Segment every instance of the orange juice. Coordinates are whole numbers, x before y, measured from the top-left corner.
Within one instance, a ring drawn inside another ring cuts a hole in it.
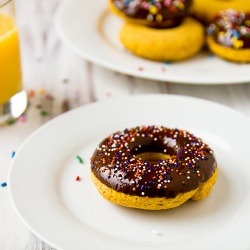
[[[22,81],[20,59],[19,42],[18,33],[18,29],[13,18],[5,14],[0,14],[0,104],[6,103],[12,96],[21,91],[22,87]]]

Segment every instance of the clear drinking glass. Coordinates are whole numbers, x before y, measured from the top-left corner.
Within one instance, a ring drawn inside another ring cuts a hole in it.
[[[25,110],[27,106],[27,97],[26,93],[23,89],[22,80],[21,64],[20,55],[19,43],[18,28],[16,24],[15,15],[15,5],[14,0],[0,0],[0,124],[6,123],[9,120],[14,119],[20,116]]]

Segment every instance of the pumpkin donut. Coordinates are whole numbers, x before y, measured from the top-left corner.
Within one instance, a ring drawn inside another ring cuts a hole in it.
[[[121,42],[127,50],[138,56],[148,59],[158,61],[177,61],[186,59],[193,56],[199,52],[203,46],[205,40],[204,36],[205,32],[204,27],[199,22],[192,18],[187,16],[188,10],[191,4],[191,0],[161,0],[157,1],[135,0],[110,0],[110,10],[124,19],[126,21],[120,30],[119,36]]]
[[[219,12],[219,14],[215,17],[214,21],[210,24],[207,30],[208,34],[207,39],[207,45],[210,50],[215,54],[227,60],[235,62],[244,63],[250,62],[250,13],[244,13],[236,10],[228,9],[229,10]]]
[[[224,11],[230,8],[233,9],[244,12],[246,12],[250,11],[250,0],[193,0],[190,9],[190,13],[191,13],[201,21],[205,23],[206,25],[209,24],[220,11]]]
[[[160,210],[173,208],[179,206],[190,199],[199,200],[206,198],[216,181],[218,171],[216,162],[213,151],[199,138],[187,131],[176,129],[172,129],[161,126],[141,126],[116,132],[103,140],[97,147],[91,159],[91,178],[95,186],[101,195],[110,202],[127,207],[149,210]]]
[[[128,22],[123,25],[120,31],[120,39],[122,43],[128,50],[137,55],[144,58],[157,61],[178,61],[186,59],[192,57],[200,51],[204,44],[204,29],[202,25],[191,17],[188,17],[183,20],[182,24],[172,28],[164,29],[155,29],[145,26]]]

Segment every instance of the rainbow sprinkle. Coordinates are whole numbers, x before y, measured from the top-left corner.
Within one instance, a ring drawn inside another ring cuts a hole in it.
[[[12,151],[11,156],[11,158],[14,158],[15,154],[15,151]]]
[[[78,154],[76,157],[79,162],[79,163],[83,164],[83,160]]]
[[[1,182],[1,187],[6,187],[7,185],[6,181],[5,183],[4,181],[2,184]]]

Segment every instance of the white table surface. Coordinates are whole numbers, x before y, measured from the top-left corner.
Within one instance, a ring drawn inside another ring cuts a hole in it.
[[[54,14],[61,0],[16,0],[16,9],[20,31],[24,86],[30,96],[30,104],[25,116],[14,124],[0,127],[0,183],[6,182],[13,154],[31,133],[49,120],[70,109],[93,102],[109,98],[120,96],[153,93],[177,94],[202,98],[226,105],[250,117],[250,84],[212,85],[200,85],[178,84],[142,79],[124,75],[105,69],[84,60],[76,55],[63,45],[56,35],[53,25]],[[47,250],[52,248],[37,237],[20,221],[10,202],[7,185],[6,187],[0,187],[0,249],[16,250],[20,249],[31,250],[38,249]]]

